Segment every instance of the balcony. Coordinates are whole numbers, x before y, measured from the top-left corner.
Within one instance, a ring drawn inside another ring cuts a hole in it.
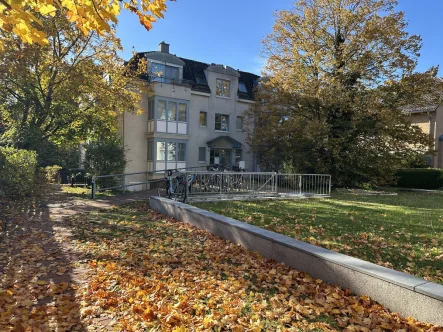
[[[180,79],[173,77],[164,76],[160,76],[152,74],[144,74],[140,77],[150,83],[172,84],[171,85],[183,86],[191,88],[193,90],[202,92],[211,93],[211,91],[207,83],[205,84],[200,84],[192,80]]]

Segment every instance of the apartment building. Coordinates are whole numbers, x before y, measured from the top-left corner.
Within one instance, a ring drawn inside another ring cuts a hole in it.
[[[147,62],[146,74],[141,77],[151,84],[150,90],[142,96],[142,108],[146,111],[140,115],[125,113],[120,122],[120,133],[127,152],[128,165],[125,172],[160,171],[167,169],[186,168],[216,164],[220,164],[231,170],[242,165],[247,171],[256,171],[255,159],[245,141],[245,120],[244,113],[254,101],[254,88],[258,81],[259,76],[218,64],[209,64],[179,57],[170,53],[168,44],[161,42],[157,51],[137,53],[137,57],[144,57]]]

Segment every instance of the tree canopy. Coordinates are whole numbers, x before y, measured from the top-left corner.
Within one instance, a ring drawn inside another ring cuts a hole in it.
[[[53,17],[58,14],[64,16],[80,30],[86,37],[91,31],[101,35],[111,32],[113,24],[118,22],[117,18],[122,9],[127,10],[136,15],[143,26],[149,30],[157,18],[162,18],[163,14],[166,10],[166,0],[89,0],[0,0],[0,30],[12,32],[26,43],[37,43],[43,45],[50,43],[50,39],[47,34],[44,27],[44,18]],[[3,41],[0,37],[0,48]]]
[[[408,105],[420,103],[424,95],[428,96],[427,100],[439,98],[443,83],[436,76],[436,67],[422,73],[415,72],[421,46],[420,36],[410,34],[406,31],[407,23],[403,13],[395,10],[397,0],[301,0],[296,2],[294,9],[277,12],[273,31],[264,41],[264,53],[268,58],[265,69],[266,73],[257,91],[257,101],[250,111],[250,116],[255,120],[255,129],[249,132],[249,143],[258,154],[263,167],[275,170],[287,169],[300,172],[331,173],[337,185],[358,185],[364,183],[378,184],[391,180],[396,169],[418,153],[426,153],[430,148],[430,138],[412,125],[402,110]]]
[[[128,71],[122,59],[118,57],[117,51],[121,49],[120,43],[112,31],[101,36],[94,32],[85,35],[63,15],[58,14],[53,17],[43,19],[45,33],[49,42],[45,45],[25,43],[12,33],[4,35],[4,50],[0,52],[0,116],[4,132],[1,138],[4,143],[21,148],[38,150],[39,146],[48,147],[43,142],[49,141],[61,145],[77,144],[87,139],[112,136],[117,127],[117,111],[137,112],[139,110],[140,92],[144,84],[133,77],[138,74]]]

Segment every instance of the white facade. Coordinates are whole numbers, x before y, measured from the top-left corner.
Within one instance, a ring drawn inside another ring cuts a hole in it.
[[[159,52],[148,52],[143,54],[147,61],[147,75],[151,84],[150,92],[143,93],[141,107],[146,111],[140,115],[124,113],[120,122],[120,131],[127,153],[128,164],[126,168],[126,173],[207,166],[211,164],[221,164],[228,169],[236,169],[244,164],[246,171],[255,171],[256,167],[253,155],[245,141],[246,135],[244,129],[244,113],[253,102],[252,80],[259,77],[255,75],[237,71],[229,67],[218,65],[210,65],[177,57],[169,53],[169,45],[161,43]],[[207,121],[202,121],[204,116]]]

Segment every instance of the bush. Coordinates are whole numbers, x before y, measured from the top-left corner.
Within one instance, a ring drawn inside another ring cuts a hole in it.
[[[10,148],[4,147],[0,147],[0,195],[11,197],[20,197],[28,195],[31,193],[34,186],[36,174],[37,157],[36,153],[32,151]]]
[[[397,185],[400,187],[407,188],[430,189],[437,189],[443,186],[443,169],[402,169],[397,172],[398,180]]]
[[[85,171],[91,175],[91,176],[115,174],[119,174],[123,173],[126,165],[125,152],[124,148],[119,139],[115,138],[116,139],[109,139],[88,143],[85,147],[86,151],[84,165]],[[111,187],[120,184],[120,180],[113,177],[108,178],[98,179],[97,185],[100,187]]]
[[[59,173],[62,168],[63,167],[56,165],[52,165],[54,166],[49,166],[45,167],[45,173],[46,179],[48,183],[59,183],[60,181],[60,173]]]

